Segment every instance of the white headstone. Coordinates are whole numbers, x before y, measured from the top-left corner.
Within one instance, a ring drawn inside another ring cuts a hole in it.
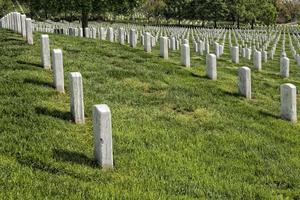
[[[84,110],[83,91],[82,75],[78,72],[71,72],[69,77],[70,85],[70,99],[71,101],[70,108],[74,122],[77,124],[83,124],[85,123]]]
[[[119,41],[121,45],[124,45],[125,43],[125,32],[124,28],[119,28]]]
[[[216,58],[219,58],[220,56],[220,48],[218,43],[216,41],[214,44],[215,49],[213,50],[215,50],[215,54]]]
[[[94,144],[94,154],[97,161],[100,166],[104,169],[113,169],[113,156],[112,135],[111,113],[111,112],[108,106],[103,104],[101,105],[95,105],[93,108],[93,122]]]
[[[188,68],[190,67],[190,48],[188,44],[184,44],[182,45],[181,54],[181,61],[182,65]]]
[[[33,38],[32,27],[32,23],[30,18],[27,18],[26,21],[26,36],[28,44],[33,45]]]
[[[237,46],[233,46],[235,47],[231,47],[231,59],[233,63],[238,64],[239,62],[239,47]]]
[[[239,69],[239,74],[238,72],[239,78],[239,94],[246,97],[247,99],[251,99],[251,72],[250,68],[246,67],[243,67]]]
[[[297,66],[300,67],[300,55],[298,54],[297,53],[296,58]]]
[[[137,37],[136,30],[135,29],[131,29],[130,32],[130,45],[132,48],[136,48],[137,42]]]
[[[100,26],[99,33],[100,40],[105,40],[106,36],[105,38],[105,30],[102,26],[101,28]]]
[[[108,29],[107,38],[108,36],[108,41],[113,42],[114,42],[114,31],[112,27],[109,27]]]
[[[288,58],[286,57],[282,57],[280,60],[280,73],[281,77],[286,78],[290,77],[289,76],[289,66],[290,62]]]
[[[262,54],[262,58],[264,63],[265,61],[265,64],[268,60],[268,52],[267,51],[263,51]]]
[[[263,70],[262,69],[262,61],[261,52],[259,51],[255,51],[254,54],[254,68],[259,71]]]
[[[47,35],[41,35],[41,55],[42,65],[44,68],[45,69],[51,69],[50,51],[49,38],[49,36]]]
[[[148,32],[146,32],[144,36],[144,48],[145,52],[150,53],[151,53],[152,49],[150,48],[152,48],[151,41],[151,37],[152,37],[150,33]]]
[[[297,94],[296,87],[292,84],[286,83],[288,84],[285,84],[281,85],[281,115],[282,119],[289,120],[287,121],[297,122]]]
[[[65,92],[64,87],[64,77],[63,60],[62,51],[59,49],[53,49],[52,51],[53,67],[54,85],[54,86],[58,92],[63,93]]]
[[[206,73],[207,77],[213,80],[217,80],[217,60],[216,55],[212,54],[207,54],[206,61]]]
[[[23,37],[26,38],[26,15],[21,15],[21,20],[22,34]]]
[[[160,56],[165,59],[168,59],[168,38],[166,37],[161,37],[160,40]]]

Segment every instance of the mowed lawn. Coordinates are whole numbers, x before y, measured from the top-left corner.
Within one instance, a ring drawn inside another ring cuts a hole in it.
[[[0,33],[0,199],[300,199],[300,122],[294,125],[279,118],[280,102],[280,85],[284,83],[293,83],[300,89],[300,69],[291,58],[291,79],[282,79],[279,75],[279,59],[281,40],[278,45],[275,59],[263,65],[263,72],[252,71],[253,100],[247,100],[237,94],[237,69],[245,65],[252,68],[252,63],[241,58],[241,65],[230,64],[227,45],[225,53],[218,62],[218,81],[211,81],[205,77],[205,59],[192,53],[192,69],[187,69],[180,66],[180,53],[171,51],[169,60],[165,61],[159,57],[159,46],[150,54],[144,53],[141,46],[136,49],[113,43],[50,34],[51,49],[59,48],[63,49],[66,94],[58,94],[52,86],[52,72],[40,67],[40,34],[34,34],[35,45],[29,46],[21,36],[2,29]],[[103,171],[95,163],[93,155],[92,105],[106,103],[112,110],[114,161],[115,167],[113,171]],[[72,122],[70,114],[70,101],[68,83],[69,72],[81,72],[84,80],[84,96],[87,124],[78,126]],[[300,98],[298,94],[298,106]]]

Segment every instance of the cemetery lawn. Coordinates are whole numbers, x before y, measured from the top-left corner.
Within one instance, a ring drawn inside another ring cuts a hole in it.
[[[60,47],[63,51],[65,76],[66,94],[59,94],[52,88],[52,72],[40,68],[40,34],[36,33],[34,37],[35,45],[29,46],[21,36],[5,30],[0,31],[0,199],[284,199],[300,199],[300,124],[292,124],[279,118],[280,94],[280,84],[290,82],[300,88],[300,71],[293,59],[291,59],[291,78],[283,79],[279,77],[279,51],[274,60],[263,65],[263,72],[252,71],[253,100],[247,100],[237,95],[237,69],[244,65],[252,67],[252,63],[243,59],[239,65],[230,64],[227,45],[225,54],[218,62],[218,81],[212,81],[205,78],[205,59],[192,53],[192,69],[186,69],[180,66],[180,56],[178,52],[171,52],[169,60],[165,61],[159,57],[159,46],[150,54],[144,53],[141,46],[136,49],[97,40],[74,38],[68,36],[50,35],[51,49]],[[92,106],[101,103],[108,104],[112,112],[114,158],[115,170],[103,172],[95,163],[93,157]],[[81,72],[84,80],[84,98],[87,121],[86,125],[76,125],[71,121],[69,105],[68,73],[76,71]],[[291,58],[291,51],[287,54]]]

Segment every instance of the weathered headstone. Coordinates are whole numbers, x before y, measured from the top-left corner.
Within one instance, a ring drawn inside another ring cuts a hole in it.
[[[300,67],[300,55],[298,54],[297,53],[296,58],[297,66]]]
[[[47,35],[41,35],[41,55],[42,65],[44,68],[45,69],[51,69],[50,51],[49,38],[49,36]]]
[[[286,78],[290,77],[289,76],[289,68],[290,62],[288,58],[286,57],[282,57],[280,60],[280,73],[281,77]]]
[[[103,104],[101,105],[95,105],[93,108],[93,122],[94,144],[94,154],[98,164],[104,169],[113,169],[113,156],[112,135],[111,113],[111,112],[108,106]]]
[[[205,50],[206,54],[209,54],[210,52],[210,46],[208,41],[206,44],[206,46]]]
[[[168,38],[166,37],[161,37],[160,40],[160,56],[165,59],[168,59]]]
[[[124,45],[125,43],[125,32],[124,28],[119,28],[119,41],[121,45]]]
[[[199,55],[204,55],[204,45],[203,41],[199,41],[198,46],[198,51]]]
[[[132,48],[136,48],[137,42],[136,30],[135,29],[131,29],[130,32],[130,45]]]
[[[21,15],[21,20],[22,34],[23,37],[26,38],[26,15]]]
[[[92,34],[91,38],[96,39],[97,37],[97,29],[93,27],[91,30],[92,33],[91,36]]]
[[[30,18],[27,18],[26,21],[26,33],[27,43],[31,45],[33,45],[33,39],[32,26],[32,22]]]
[[[151,34],[148,32],[146,32],[144,36],[144,48],[145,52],[150,53],[151,53],[152,48],[150,47],[152,47],[151,42]]]
[[[239,62],[239,47],[237,46],[233,46],[235,47],[231,47],[231,59],[233,63],[238,64]]]
[[[99,32],[99,36],[100,40],[105,40],[106,36],[105,38],[105,29],[102,27],[100,27]]]
[[[171,39],[171,50],[175,51],[176,49],[176,39],[177,38],[173,37]]]
[[[206,73],[207,77],[213,80],[217,80],[217,60],[216,55],[212,54],[207,54],[206,61]]]
[[[268,52],[267,51],[263,51],[262,54],[262,58],[264,63],[266,63],[268,60]]]
[[[17,29],[17,33],[20,33],[21,35],[22,31],[21,18],[21,14],[20,13],[16,13],[16,17]]]
[[[181,56],[181,61],[182,65],[188,68],[190,67],[190,48],[188,44],[184,44],[182,45]]]
[[[83,124],[85,123],[84,110],[83,91],[82,77],[80,73],[78,72],[71,72],[69,77],[70,85],[70,92],[71,98],[70,96],[71,101],[70,108],[74,122],[77,124]]]
[[[250,68],[246,67],[243,67],[239,69],[239,74],[238,72],[239,78],[239,94],[247,98],[247,99],[251,99],[252,94],[251,93],[251,72]]]
[[[246,58],[247,60],[251,60],[251,54],[252,52],[250,48],[246,48]]]
[[[281,85],[281,118],[292,122],[297,122],[297,94],[296,87],[292,84],[286,83],[288,84],[285,84]]]
[[[262,61],[261,52],[259,51],[255,51],[254,54],[254,68],[259,71],[263,70],[262,69]]]
[[[108,29],[107,38],[108,36],[108,41],[113,42],[114,42],[114,31],[112,27],[109,27]]]
[[[219,58],[220,56],[220,48],[218,43],[216,42],[215,41],[214,46],[215,54],[216,58]]]
[[[53,49],[52,51],[53,67],[54,85],[54,86],[58,92],[63,93],[65,92],[64,85],[64,75],[63,62],[63,58],[62,51],[59,49]]]

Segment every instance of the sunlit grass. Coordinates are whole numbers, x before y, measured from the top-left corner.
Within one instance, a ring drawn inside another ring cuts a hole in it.
[[[154,48],[152,55],[144,53],[141,47],[137,49],[110,43],[64,36],[50,35],[51,48],[59,48],[63,50],[66,87],[67,93],[63,95],[56,93],[52,86],[52,72],[43,70],[40,66],[40,53],[39,34],[35,34],[35,46],[30,46],[19,36],[8,31],[0,30],[0,171],[0,199],[122,199],[276,199],[282,197],[300,199],[300,126],[279,119],[280,91],[280,84],[288,82],[300,86],[300,70],[291,58],[291,79],[282,79],[279,75],[279,45],[275,60],[263,65],[263,72],[252,71],[253,93],[253,100],[247,100],[237,95],[237,69],[244,65],[252,67],[251,62],[242,59],[241,64],[235,65],[230,62],[227,45],[225,54],[218,62],[218,81],[212,81],[205,77],[204,57],[192,54],[192,69],[186,69],[180,66],[180,56],[178,52],[170,52],[170,59],[166,61],[159,58],[159,47]],[[107,103],[112,111],[114,156],[115,170],[111,172],[102,172],[93,159],[93,144],[91,110],[92,104]],[[76,125],[71,121],[69,105],[68,72],[80,71],[84,80],[84,98],[87,121],[86,125]]]

